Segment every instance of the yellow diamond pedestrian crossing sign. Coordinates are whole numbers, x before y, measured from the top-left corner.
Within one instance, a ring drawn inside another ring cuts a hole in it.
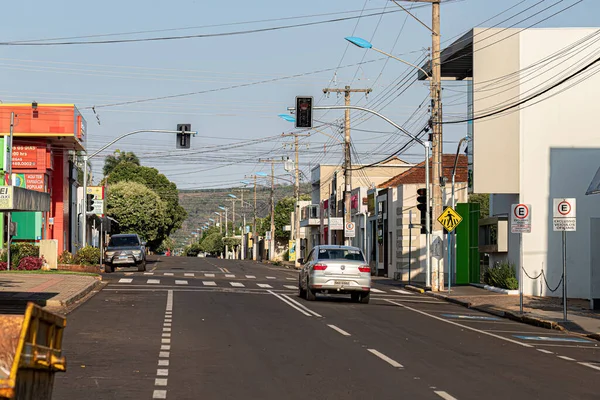
[[[442,214],[438,218],[438,220],[446,230],[447,232],[451,232],[459,225],[463,218],[454,210],[450,207],[446,207]]]

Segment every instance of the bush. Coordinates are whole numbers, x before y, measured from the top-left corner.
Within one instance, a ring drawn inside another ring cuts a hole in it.
[[[36,257],[27,256],[27,257],[22,258],[17,269],[20,270],[28,270],[26,271],[40,270],[44,263],[44,261],[42,258]]]
[[[19,242],[11,244],[11,268],[16,269],[19,265],[22,258],[29,257],[39,257],[39,247],[32,243],[22,242]],[[0,256],[0,261],[5,262],[7,261],[7,252],[3,250]]]
[[[515,290],[519,287],[514,265],[506,262],[502,262],[497,264],[486,271],[484,275],[484,282],[488,285],[500,288],[511,290]]]
[[[58,258],[58,264],[74,264],[75,262],[75,257],[68,251],[63,251]]]
[[[96,266],[100,264],[100,249],[90,246],[86,246],[79,249],[75,256],[75,264],[82,265]]]
[[[7,262],[5,261],[1,261],[0,264],[0,271],[6,271],[7,269]]]

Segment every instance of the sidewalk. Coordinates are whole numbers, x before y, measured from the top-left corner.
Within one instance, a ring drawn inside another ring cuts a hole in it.
[[[589,309],[589,301],[576,299],[569,299],[567,313],[568,322],[563,321],[563,307],[561,303],[561,298],[523,296],[523,315],[520,314],[519,296],[500,294],[472,286],[454,286],[449,295],[447,291],[441,292],[426,292],[426,294],[470,308],[525,323],[550,329],[562,330],[581,334],[594,339],[600,340],[600,312]]]
[[[82,275],[59,273],[36,273],[28,272],[17,273],[1,272],[0,277],[0,313],[20,312],[26,305],[30,301],[56,312],[65,312],[67,308],[83,298],[93,290],[99,288],[102,284],[101,275]]]

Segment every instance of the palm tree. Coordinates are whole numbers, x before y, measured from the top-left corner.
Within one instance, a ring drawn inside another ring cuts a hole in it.
[[[132,152],[122,152],[117,149],[113,154],[105,157],[105,161],[103,171],[104,176],[109,175],[114,169],[117,165],[123,162],[127,162],[135,164],[139,166],[140,162],[139,158]]]

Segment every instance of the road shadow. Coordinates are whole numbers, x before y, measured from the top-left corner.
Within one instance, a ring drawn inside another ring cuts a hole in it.
[[[58,295],[58,293],[48,292],[22,292],[0,291],[0,314],[24,314],[28,302],[32,302],[42,307],[46,306],[48,300]]]

